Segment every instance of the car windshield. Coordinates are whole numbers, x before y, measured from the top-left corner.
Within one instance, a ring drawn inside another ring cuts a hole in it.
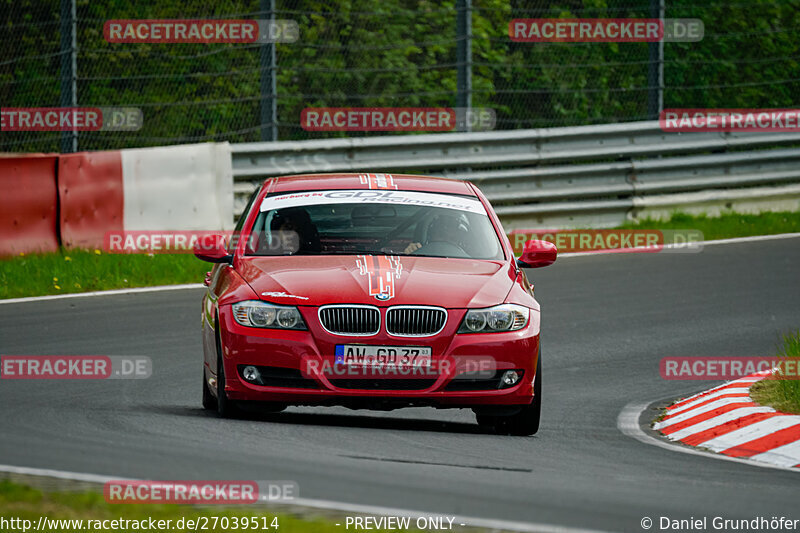
[[[319,191],[284,194],[267,197],[263,201],[247,242],[247,255],[296,255],[379,254],[482,259],[503,259],[503,252],[499,239],[482,204],[473,197],[404,191],[363,191]]]

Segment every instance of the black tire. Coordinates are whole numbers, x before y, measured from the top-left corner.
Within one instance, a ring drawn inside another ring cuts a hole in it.
[[[204,410],[217,411],[217,403],[216,399],[210,391],[204,369],[203,374],[203,382],[202,403]]]
[[[494,430],[499,434],[513,435],[518,436],[529,436],[537,433],[540,425],[541,409],[542,374],[541,369],[541,352],[539,352],[533,388],[534,390],[534,397],[532,403],[523,407],[519,413],[509,416],[497,417],[497,423]]]
[[[222,354],[221,345],[219,337],[219,326],[217,322],[216,344],[217,360],[217,369],[216,388],[217,396],[216,400],[218,416],[222,418],[230,418],[235,417],[238,411],[234,402],[228,399],[224,389],[225,383],[225,379],[224,366],[222,360]]]
[[[220,418],[230,418],[234,416],[236,411],[234,402],[228,399],[224,389],[225,377],[221,355],[218,355],[216,388],[217,390],[217,413]]]

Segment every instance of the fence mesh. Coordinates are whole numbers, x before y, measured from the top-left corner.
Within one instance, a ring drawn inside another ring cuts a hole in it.
[[[267,18],[258,0],[93,1],[77,0],[77,101],[79,106],[135,106],[143,109],[144,126],[137,132],[80,132],[78,150],[97,150],[209,141],[251,142],[262,140],[261,44],[109,44],[103,37],[103,24],[110,19]],[[307,107],[456,107],[456,12],[454,0],[359,0],[338,2],[277,0],[275,18],[296,20],[301,31],[298,42],[277,44],[277,125],[279,141],[377,133],[307,132],[300,127],[300,112]],[[510,19],[555,17],[650,18],[653,1],[576,0],[472,0],[472,106],[496,109],[498,130],[647,120],[650,61],[648,43],[515,43],[507,37]],[[665,0],[667,18],[702,18],[706,35],[700,43],[664,43],[664,107],[791,107],[797,100],[799,93],[800,5],[796,0],[740,2]],[[0,0],[0,107],[59,107],[61,82],[61,48],[60,0]],[[0,132],[0,152],[60,151],[60,133]]]

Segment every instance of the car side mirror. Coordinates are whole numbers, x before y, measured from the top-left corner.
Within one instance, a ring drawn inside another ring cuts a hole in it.
[[[522,268],[536,268],[548,266],[555,262],[557,257],[557,247],[551,242],[540,240],[528,240],[523,247],[523,252],[517,261],[517,265]]]
[[[225,237],[221,235],[202,235],[195,243],[193,249],[195,256],[201,260],[213,263],[226,263],[231,261],[233,255],[228,253],[225,241]]]

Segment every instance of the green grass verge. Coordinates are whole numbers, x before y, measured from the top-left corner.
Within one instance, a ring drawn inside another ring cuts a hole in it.
[[[0,260],[0,299],[19,297],[82,292],[169,284],[200,283],[211,265],[197,259],[191,254],[109,254],[98,251],[74,251],[16,256]],[[645,220],[621,226],[626,229],[657,229],[700,230],[706,240],[768,234],[800,232],[800,211],[754,215],[727,214],[719,217],[693,216],[677,213],[668,221]]]
[[[679,213],[673,214],[669,220],[660,221],[649,219],[643,219],[637,222],[624,224],[621,228],[626,229],[689,230],[698,230],[702,232],[705,240],[711,240],[750,236],[800,232],[800,212],[778,212],[774,213],[764,213],[756,215],[726,214],[719,217],[695,216]]]
[[[108,504],[100,492],[45,492],[3,479],[0,483],[0,515],[3,519],[18,518],[31,521],[33,530],[37,527],[39,518],[43,516],[52,520],[83,520],[82,528],[78,528],[76,523],[62,523],[63,527],[45,529],[53,533],[70,533],[103,530],[98,528],[89,528],[87,521],[124,519],[129,520],[171,520],[169,528],[159,531],[201,531],[227,533],[234,531],[264,531],[264,516],[269,530],[275,533],[341,533],[344,527],[335,525],[335,520],[273,512],[262,507],[248,509],[248,505],[234,507],[150,504]],[[199,527],[177,529],[179,519],[194,520]],[[113,531],[136,531],[149,529],[137,528],[127,522],[128,528],[114,528]],[[227,528],[220,527],[224,524],[222,517],[228,517]],[[6,531],[22,531],[22,527],[12,527]],[[255,517],[258,528],[251,528]],[[239,527],[234,529],[234,517]],[[218,517],[215,526],[214,517]],[[251,527],[243,527],[246,523]]]
[[[98,251],[71,250],[48,254],[38,254],[14,256],[0,261],[0,299],[53,294],[61,294],[160,285],[191,283],[201,283],[212,265],[199,260],[191,254],[109,254]]]
[[[750,396],[758,403],[770,406],[779,411],[787,413],[800,414],[800,380],[796,379],[767,379],[759,381],[750,388]],[[800,358],[800,331],[783,337],[783,344],[778,353],[778,357]]]

